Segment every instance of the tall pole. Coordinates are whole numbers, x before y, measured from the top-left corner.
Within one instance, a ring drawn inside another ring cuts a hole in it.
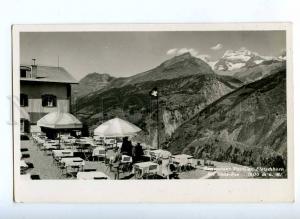
[[[149,114],[150,120],[151,122],[153,117],[152,110],[152,98],[150,94],[149,96],[149,107],[150,113]],[[150,150],[151,135],[151,129],[152,131],[151,126],[152,125],[150,121],[149,128],[149,146],[148,150]],[[145,138],[145,142],[148,142],[146,140]]]
[[[160,141],[159,143],[159,96],[157,91],[157,144],[158,150],[160,146],[159,145]]]
[[[75,115],[77,118],[77,95],[76,94],[74,99],[75,101]]]

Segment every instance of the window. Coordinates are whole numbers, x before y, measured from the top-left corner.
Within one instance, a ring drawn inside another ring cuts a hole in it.
[[[26,69],[21,69],[20,72],[20,77],[25,78],[27,77],[27,73]]]
[[[24,94],[21,93],[20,96],[20,106],[24,107],[28,106],[28,95]]]
[[[30,131],[30,124],[28,120],[24,119],[20,119],[20,129],[21,133],[29,133]],[[29,140],[27,139],[21,139],[24,140]]]
[[[48,94],[44,95],[42,95],[42,106],[45,107],[56,107],[57,105],[57,100],[56,96]]]
[[[25,121],[26,120],[22,119],[20,121],[20,129],[21,133],[24,133],[25,131]]]

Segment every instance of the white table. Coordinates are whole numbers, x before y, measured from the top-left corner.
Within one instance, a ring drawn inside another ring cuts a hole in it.
[[[98,178],[109,179],[111,178],[107,176],[107,175],[102,172],[98,171],[93,171],[95,172],[78,172],[77,175],[77,179],[80,180],[94,180],[94,178]]]
[[[52,151],[53,157],[57,158],[64,157],[73,157],[74,153],[75,150],[54,150]]]
[[[101,156],[105,157],[106,155],[106,151],[104,146],[99,146],[94,149],[93,150],[92,156]]]
[[[193,162],[193,156],[185,154],[180,154],[178,155],[173,155],[172,157],[172,161],[177,163],[182,166],[185,165],[192,164]]]
[[[151,157],[155,159],[161,158],[165,159],[170,157],[172,155],[169,151],[160,149],[156,149],[158,150],[153,150],[149,152]]]
[[[25,168],[29,167],[28,166],[24,160],[20,160],[20,167]]]
[[[138,171],[140,171],[139,176],[139,177],[143,177],[145,174],[149,174],[149,173],[153,174],[157,174],[159,171],[159,165],[157,163],[151,162],[140,162],[142,163],[137,163],[133,165],[133,168],[134,174],[138,173]]]
[[[45,150],[46,148],[47,150],[50,149],[57,149],[58,145],[59,147],[58,142],[53,142],[55,141],[51,142],[53,141],[49,142],[45,142],[43,145]]]
[[[78,157],[64,157],[66,158],[62,158],[60,161],[60,163],[62,163],[65,167],[72,166],[84,166],[85,164],[84,160],[82,158]]]

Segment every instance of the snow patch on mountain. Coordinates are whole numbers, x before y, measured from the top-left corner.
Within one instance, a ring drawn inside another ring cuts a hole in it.
[[[256,52],[251,51],[244,47],[243,47],[235,51],[233,50],[227,50],[224,54],[212,67],[214,70],[221,71],[231,71],[243,68],[249,68],[253,67],[257,65],[264,64],[265,61],[271,61],[280,62],[286,60],[284,51],[279,57],[269,56],[264,56],[260,55]]]

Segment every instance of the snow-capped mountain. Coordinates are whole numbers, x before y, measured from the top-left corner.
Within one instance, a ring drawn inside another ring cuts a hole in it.
[[[273,73],[276,69],[285,67],[286,56],[286,52],[282,51],[277,57],[273,56],[264,56],[257,53],[249,50],[243,47],[235,51],[233,50],[227,50],[224,54],[220,59],[214,61],[209,59],[210,58],[202,59],[207,63],[208,63],[215,72],[220,75],[226,75],[233,76],[243,81],[250,82],[264,77]]]
[[[242,68],[244,67],[248,67],[260,64],[264,61],[273,59],[276,57],[267,57],[261,56],[257,53],[249,50],[243,47],[238,50],[235,51],[231,50],[227,50],[222,57],[218,60],[214,66],[214,70],[223,71],[229,71]]]

